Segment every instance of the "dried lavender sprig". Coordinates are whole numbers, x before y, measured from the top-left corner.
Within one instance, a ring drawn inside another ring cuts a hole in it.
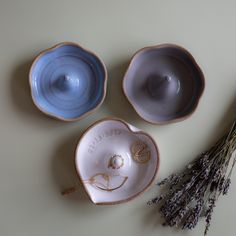
[[[186,229],[192,229],[197,225],[199,218],[203,216],[206,217],[206,226],[204,234],[205,236],[209,229],[214,207],[219,196],[227,194],[230,186],[231,181],[230,177],[234,166],[236,162],[236,156],[234,159],[230,169],[228,168],[230,164],[236,148],[236,120],[227,134],[223,136],[220,140],[207,151],[201,154],[192,162],[186,166],[182,173],[171,175],[159,183],[160,186],[165,186],[167,192],[149,201],[152,204],[160,204],[160,208],[159,210],[164,219],[164,225],[177,226]],[[206,214],[204,210],[208,207]]]
[[[212,218],[212,214],[215,206],[216,198],[216,193],[213,198],[209,198],[209,200],[208,200],[210,204],[210,205],[206,213],[206,225],[204,233],[204,236],[206,236],[210,226],[210,223]]]
[[[195,228],[195,227],[197,224],[202,211],[202,209],[204,205],[204,201],[203,199],[199,199],[196,205],[191,211],[189,215],[184,223],[182,227],[182,229],[191,229]]]

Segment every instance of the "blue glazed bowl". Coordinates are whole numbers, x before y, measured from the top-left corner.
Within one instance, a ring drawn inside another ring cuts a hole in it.
[[[98,56],[91,52],[74,43],[61,43],[53,47],[44,51],[38,55],[31,66],[29,78],[30,78],[30,84],[33,101],[40,110],[46,114],[64,121],[72,121],[80,119],[92,112],[101,105],[105,97],[106,92],[107,72],[105,65]]]

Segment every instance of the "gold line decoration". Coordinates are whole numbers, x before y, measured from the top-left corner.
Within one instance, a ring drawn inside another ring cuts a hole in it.
[[[143,164],[147,162],[151,159],[151,152],[146,143],[145,143],[141,141],[137,141],[132,144],[131,149],[132,158],[138,163]]]
[[[105,191],[112,191],[116,190],[120,188],[124,185],[128,178],[128,176],[123,176],[118,174],[116,175],[110,175],[106,173],[98,173],[92,176],[87,180],[83,181],[85,183],[90,184],[96,188]],[[117,186],[112,186],[112,178],[114,178],[115,177],[121,177],[121,183]]]

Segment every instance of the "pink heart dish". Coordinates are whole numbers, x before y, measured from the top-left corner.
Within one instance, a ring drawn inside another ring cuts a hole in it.
[[[121,203],[129,201],[133,199],[145,191],[154,181],[159,168],[159,153],[157,145],[151,136],[120,119],[116,118],[105,118],[94,123],[84,132],[77,146],[75,157],[75,164],[78,175],[89,197],[93,203],[100,205],[109,205]]]

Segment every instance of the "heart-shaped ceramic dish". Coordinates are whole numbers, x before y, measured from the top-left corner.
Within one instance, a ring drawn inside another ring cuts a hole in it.
[[[179,46],[170,44],[164,44],[162,45],[147,47],[140,50],[134,55],[123,79],[123,90],[125,95],[140,117],[149,122],[155,124],[165,124],[180,121],[187,118],[196,110],[199,100],[203,93],[205,85],[205,81],[203,73],[193,57],[187,50]]]
[[[105,97],[106,92],[107,72],[105,65],[99,57],[93,53],[83,48],[79,45],[74,43],[61,43],[53,47],[44,51],[38,55],[31,66],[30,75],[30,84],[32,97],[35,104],[40,110],[49,115],[64,121],[72,121],[80,119],[92,112],[101,105]]]
[[[88,195],[93,203],[101,205],[102,204],[116,204],[128,201],[134,198],[146,190],[154,181],[159,167],[159,154],[157,145],[150,135],[136,128],[122,120],[115,118],[106,118],[96,122],[85,131],[80,140],[77,147],[75,157],[75,164],[78,175]]]

